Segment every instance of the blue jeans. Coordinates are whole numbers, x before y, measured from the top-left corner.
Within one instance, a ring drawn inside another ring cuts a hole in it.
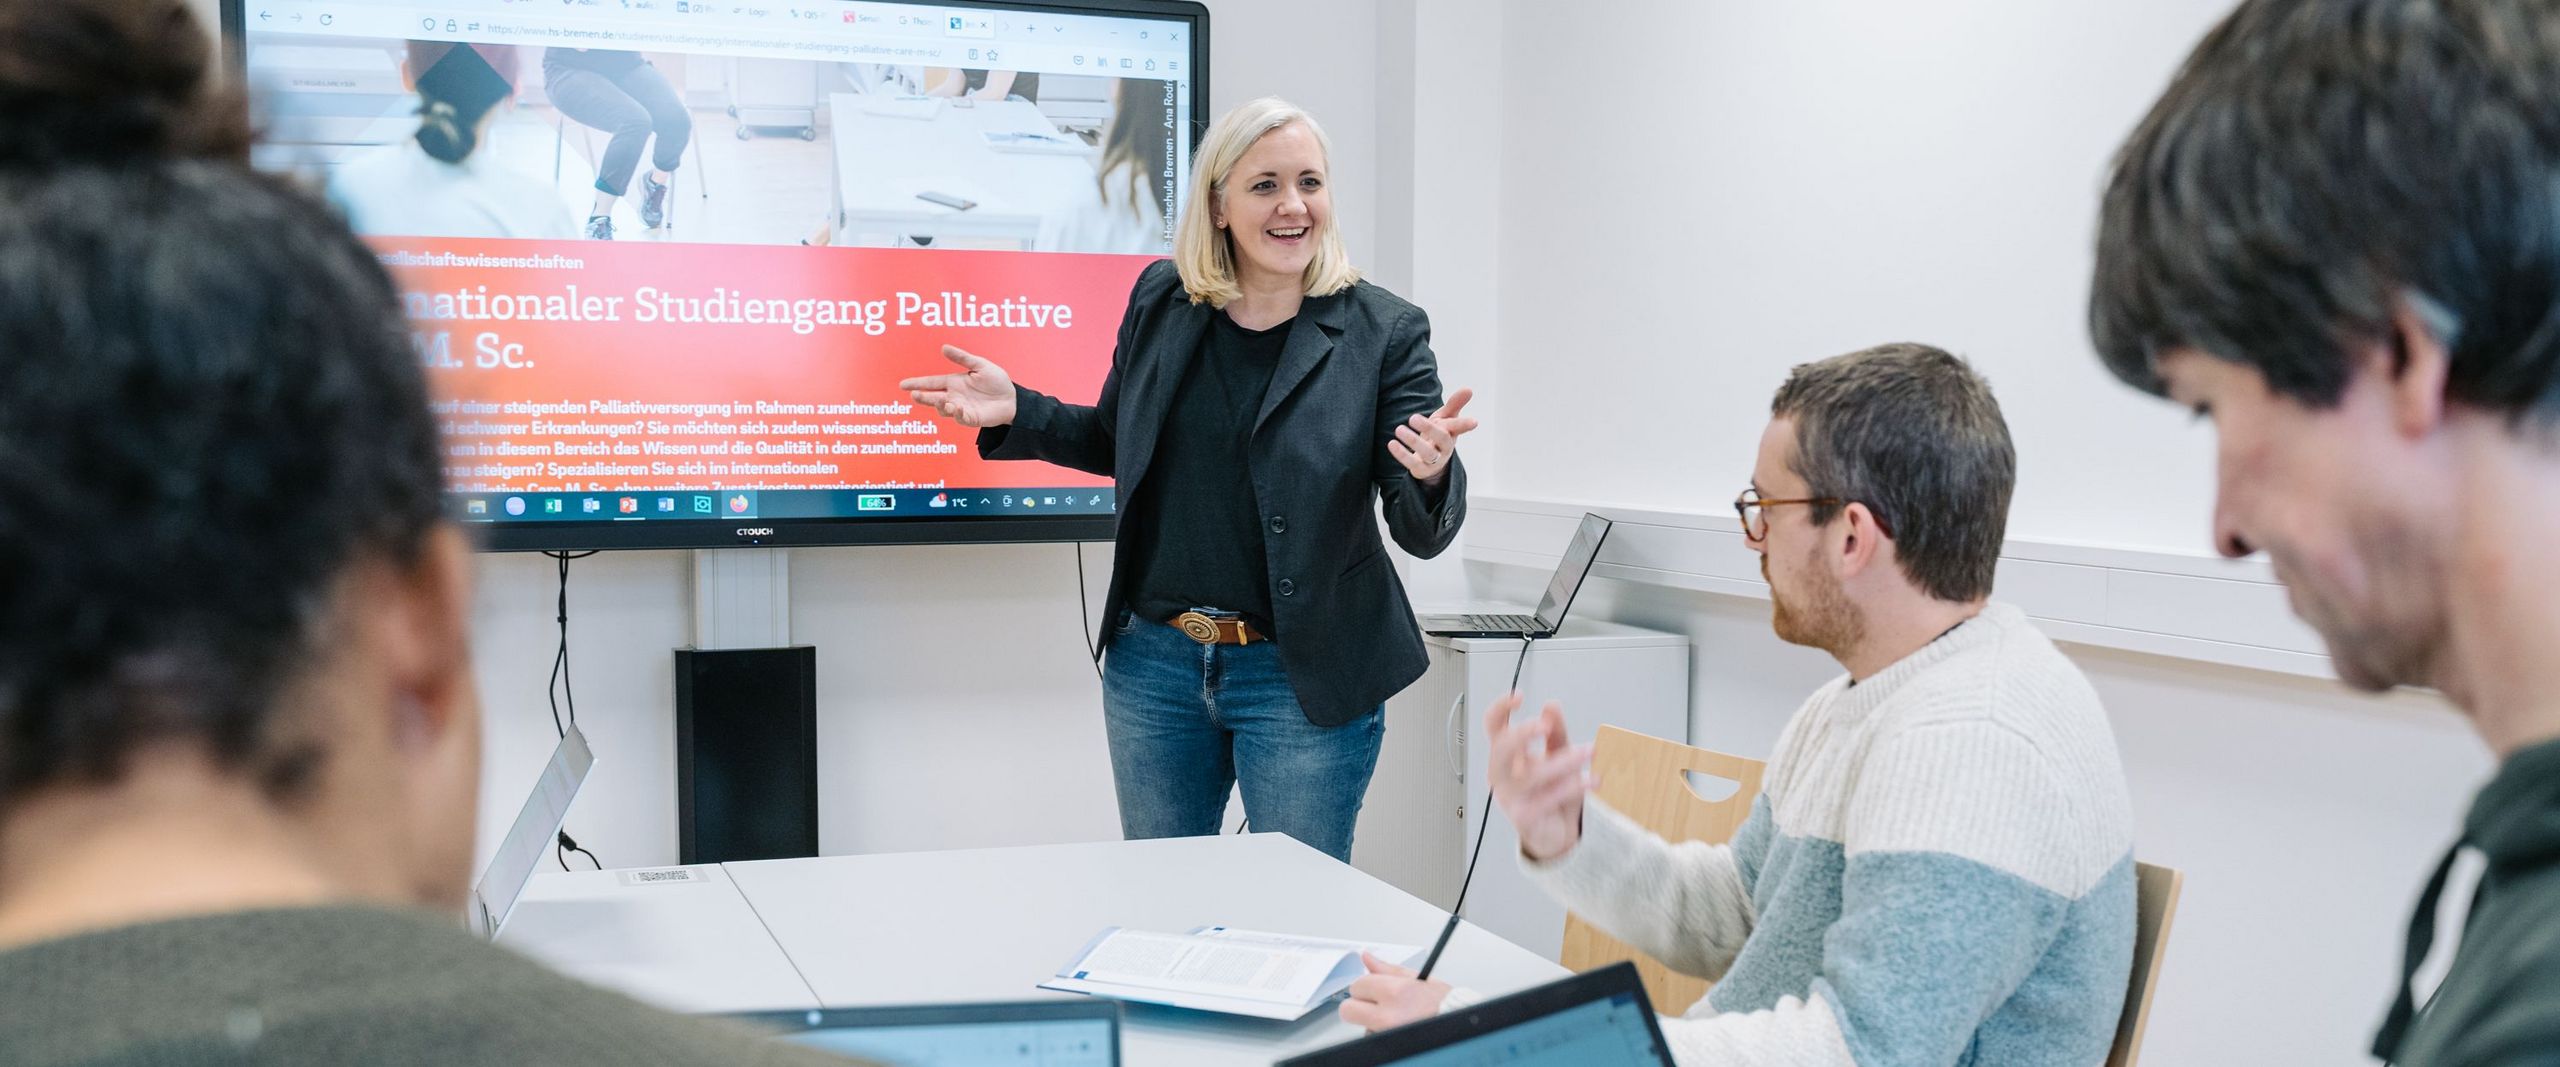
[[[1275,644],[1201,645],[1170,625],[1122,615],[1105,662],[1104,709],[1121,822],[1127,839],[1219,834],[1229,790],[1240,784],[1247,816],[1255,832],[1280,832],[1348,862],[1354,826],[1377,760],[1383,735],[1383,707],[1339,727],[1318,727],[1306,718],[1283,671]]]

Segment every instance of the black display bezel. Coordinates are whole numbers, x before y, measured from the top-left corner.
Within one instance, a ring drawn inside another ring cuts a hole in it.
[[[849,517],[765,519],[740,522],[721,519],[668,519],[637,522],[598,521],[493,522],[472,524],[479,549],[494,552],[683,549],[738,547],[815,547],[881,544],[981,544],[1109,541],[1115,536],[1116,520],[1111,514],[1044,517],[1009,517],[965,520]],[[1186,21],[1189,25],[1191,56],[1189,143],[1195,152],[1209,124],[1210,35],[1208,8],[1195,0],[1042,0],[1033,3],[996,0],[936,0],[931,6],[1002,11]],[[229,67],[234,80],[245,81],[247,0],[220,0],[220,25]],[[449,499],[485,494],[447,493]],[[656,494],[677,489],[631,490]]]

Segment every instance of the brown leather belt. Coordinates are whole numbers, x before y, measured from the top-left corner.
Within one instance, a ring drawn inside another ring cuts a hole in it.
[[[1239,615],[1215,616],[1198,611],[1186,612],[1172,620],[1171,624],[1192,640],[1204,645],[1228,644],[1241,646],[1269,639]]]

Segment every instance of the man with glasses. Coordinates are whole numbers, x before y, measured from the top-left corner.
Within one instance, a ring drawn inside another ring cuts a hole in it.
[[[1663,1028],[1681,1064],[2099,1064],[2108,1053],[2126,990],[2136,914],[2128,795],[2106,717],[2084,677],[2013,607],[1988,602],[2014,480],[2014,454],[1996,399],[1964,362],[1937,348],[1901,343],[1799,366],[1777,394],[1749,487],[1736,502],[1747,543],[1761,555],[1780,638],[1828,651],[1848,672],[1813,695],[1786,725],[1749,818],[1730,844],[1668,843],[1587,794],[1589,745],[1569,745],[1559,707],[1516,725],[1517,693],[1498,703],[1486,720],[1494,796],[1518,831],[1529,876],[1578,914],[1677,970],[1717,980],[1704,1000]],[[1474,998],[1375,960],[1341,1011],[1347,1021],[1379,1030]]]
[[[2374,1055],[2402,1065],[2560,1064],[2560,654],[2560,284],[2560,5],[2516,0],[2249,0],[2206,37],[2118,156],[2104,199],[2089,319],[2096,349],[2117,378],[2209,417],[2219,438],[2215,545],[2233,558],[2265,550],[2297,613],[2323,635],[2339,678],[2361,690],[2433,685],[2465,715],[2502,764],[2474,799],[2453,852],[2476,849],[2486,867],[2467,903],[2441,908],[2454,853],[2440,865],[2409,924],[2403,980],[2373,1044]],[[2452,962],[2422,1010],[2411,984],[2433,947],[2439,914],[2466,915]]]

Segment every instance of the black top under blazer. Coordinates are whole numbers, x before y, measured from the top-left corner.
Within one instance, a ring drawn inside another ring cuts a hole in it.
[[[1424,311],[1380,287],[1363,281],[1332,296],[1307,298],[1299,309],[1247,444],[1248,472],[1259,512],[1281,661],[1306,717],[1319,726],[1339,726],[1369,712],[1422,675],[1428,659],[1410,604],[1376,530],[1372,502],[1383,497],[1386,525],[1397,543],[1415,557],[1432,558],[1453,542],[1465,515],[1465,471],[1453,456],[1441,492],[1429,492],[1386,450],[1396,428],[1444,403]],[[1148,474],[1175,391],[1194,360],[1216,309],[1192,303],[1171,260],[1148,265],[1136,283],[1097,405],[1073,405],[1019,385],[1013,424],[980,432],[979,452],[988,459],[1036,459],[1114,478],[1118,499],[1128,502]],[[1104,642],[1130,599],[1131,543],[1124,538],[1115,545],[1115,569],[1102,611]]]

